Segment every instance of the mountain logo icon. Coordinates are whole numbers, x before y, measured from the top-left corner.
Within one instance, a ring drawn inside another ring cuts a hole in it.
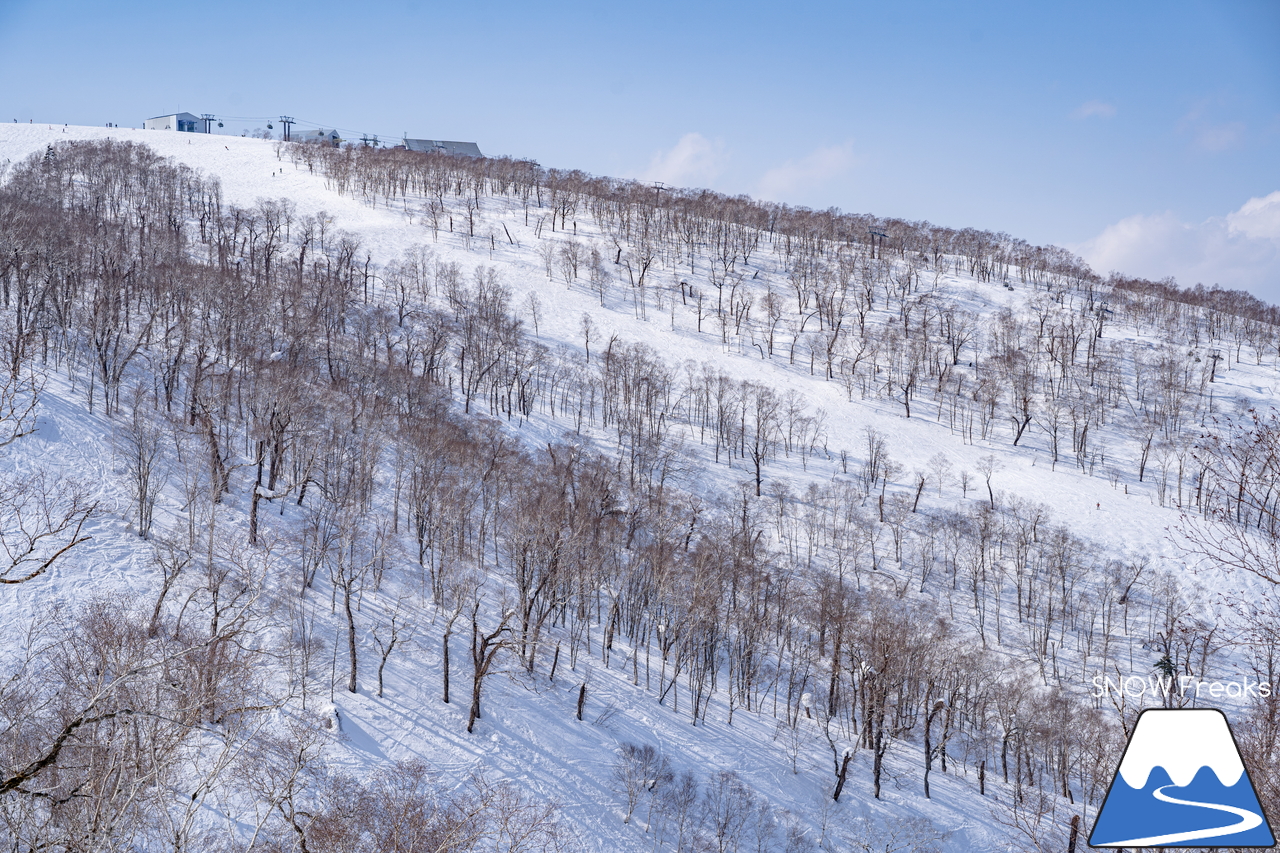
[[[1088,841],[1094,848],[1173,847],[1188,848],[1243,847],[1274,847],[1275,840],[1224,714],[1217,709],[1147,709],[1139,717]]]

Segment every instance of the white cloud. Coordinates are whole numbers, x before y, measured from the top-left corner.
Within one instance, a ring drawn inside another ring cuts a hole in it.
[[[1183,287],[1199,283],[1249,291],[1270,302],[1280,303],[1280,190],[1263,197],[1250,199],[1237,210],[1221,217],[1212,217],[1198,224],[1183,223],[1172,212],[1134,215],[1109,226],[1093,239],[1072,248],[1096,270],[1104,274],[1112,270],[1156,280],[1173,275]]]
[[[1261,198],[1252,198],[1237,211],[1228,215],[1226,219],[1230,229],[1240,232],[1251,238],[1266,239],[1280,242],[1280,190]]]
[[[666,184],[683,187],[710,187],[723,170],[726,159],[726,151],[723,142],[709,140],[697,132],[684,134],[672,149],[654,154],[648,167],[639,177],[646,181],[660,181]]]
[[[1092,117],[1109,118],[1113,117],[1116,113],[1116,107],[1112,104],[1096,100],[1092,100],[1083,104],[1072,113],[1073,118],[1080,119],[1084,119]]]
[[[763,198],[778,201],[795,201],[795,196],[818,186],[848,171],[856,163],[851,141],[841,145],[822,147],[797,160],[789,160],[765,172],[759,182],[758,195]]]

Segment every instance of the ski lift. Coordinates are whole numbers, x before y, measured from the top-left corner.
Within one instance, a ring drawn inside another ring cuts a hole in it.
[[[220,128],[224,127],[224,126],[223,122],[219,121],[217,126]]]
[[[270,130],[274,129],[273,126],[273,124],[269,122],[267,125],[267,129]]]

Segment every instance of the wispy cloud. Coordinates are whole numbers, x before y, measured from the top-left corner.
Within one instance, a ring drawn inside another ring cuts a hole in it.
[[[1201,149],[1212,152],[1225,151],[1236,147],[1243,139],[1246,128],[1245,123],[1236,121],[1218,125],[1207,125],[1196,130],[1195,135],[1196,145]]]
[[[1196,147],[1204,151],[1217,153],[1235,148],[1243,141],[1247,128],[1243,121],[1225,121],[1214,118],[1215,107],[1220,106],[1218,99],[1211,99],[1200,100],[1185,114],[1178,121],[1176,127],[1179,132],[1191,136]]]
[[[648,167],[639,177],[647,181],[658,181],[675,186],[690,187],[710,187],[723,170],[727,159],[727,152],[722,141],[708,139],[699,133],[691,132],[682,136],[675,146],[668,150],[656,152]]]
[[[1264,196],[1250,199],[1236,211],[1195,224],[1184,223],[1171,212],[1131,216],[1107,227],[1097,237],[1073,248],[1095,269],[1104,274],[1113,270],[1153,279],[1173,276],[1184,286],[1199,283],[1248,290],[1272,303],[1280,303],[1280,190]]]
[[[1083,104],[1072,113],[1072,117],[1079,120],[1095,117],[1098,118],[1111,118],[1116,114],[1117,110],[1115,105],[1102,101],[1096,100],[1092,100]]]
[[[820,147],[802,158],[788,161],[766,171],[759,181],[758,194],[763,198],[778,201],[794,200],[794,196],[816,187],[847,172],[856,162],[851,141],[837,146]]]

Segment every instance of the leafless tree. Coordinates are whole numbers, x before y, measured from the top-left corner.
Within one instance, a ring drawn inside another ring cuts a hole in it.
[[[925,817],[899,817],[877,818],[865,812],[857,818],[855,832],[845,838],[851,849],[863,853],[940,853],[943,844],[950,834],[939,830]]]
[[[0,447],[4,447],[23,437],[34,433],[37,428],[37,406],[45,380],[29,367],[12,370],[0,370]]]
[[[944,485],[951,480],[951,474],[953,470],[953,466],[949,458],[945,453],[940,451],[931,457],[928,462],[930,469],[934,476],[938,491],[939,496],[941,497]]]
[[[358,648],[355,612],[362,593],[371,576],[377,580],[390,557],[389,526],[386,519],[353,513],[342,517],[339,529],[339,540],[329,556],[329,572],[335,595],[340,594],[347,630],[349,671],[346,689],[352,693],[358,692]]]
[[[537,249],[538,255],[542,258],[547,278],[552,279],[554,265],[557,258],[557,247],[554,242],[548,241],[539,243]]]
[[[148,636],[154,637],[159,631],[164,604],[169,594],[174,588],[183,572],[194,562],[196,556],[192,549],[193,543],[188,542],[184,543],[176,538],[158,539],[153,541],[153,564],[161,571],[161,587],[156,599],[148,625]]]
[[[85,484],[40,471],[26,474],[0,472],[0,584],[19,584],[38,578],[72,549],[91,539],[83,529],[97,511],[98,503]]]
[[[989,502],[990,508],[995,509],[994,493],[992,485],[992,478],[995,473],[1003,469],[1003,463],[992,454],[988,454],[980,459],[977,465],[978,470],[983,476],[989,495]]]
[[[165,467],[164,452],[168,430],[158,412],[140,388],[135,389],[127,420],[117,426],[115,434],[116,448],[123,460],[129,477],[129,483],[138,534],[142,539],[149,539],[153,521],[155,505],[167,479]]]
[[[622,795],[627,803],[623,823],[628,823],[642,795],[646,793],[653,797],[657,789],[670,781],[672,776],[667,758],[651,745],[625,742],[619,746],[618,756],[613,765],[612,778],[616,791]]]
[[[494,629],[486,633],[480,626],[483,599],[477,594],[469,604],[471,629],[471,643],[470,647],[472,666],[471,703],[468,716],[467,733],[473,733],[475,721],[481,717],[481,696],[485,678],[492,673],[498,655],[511,644],[509,623],[516,615],[515,609],[506,608]]]
[[[755,796],[734,771],[721,771],[710,780],[703,789],[702,808],[705,823],[713,849],[721,853],[737,849],[750,819],[755,803]]]
[[[586,251],[584,245],[576,239],[569,239],[562,242],[559,252],[559,257],[562,273],[567,283],[571,283],[578,278],[580,268],[586,260]]]
[[[415,616],[405,596],[399,596],[389,609],[375,624],[372,630],[372,636],[379,649],[380,660],[377,673],[378,683],[378,697],[383,697],[383,675],[388,660],[397,645],[410,642],[415,632]]]
[[[611,275],[605,262],[598,248],[593,247],[587,261],[589,278],[593,289],[597,294],[601,305],[605,305],[605,299],[611,279]]]
[[[1280,498],[1274,486],[1280,478],[1280,415],[1274,412],[1264,414],[1255,410],[1242,419],[1220,423],[1218,431],[1205,437],[1194,456],[1201,468],[1196,499],[1199,514],[1184,513],[1181,525],[1192,552],[1217,564],[1253,574],[1273,584],[1280,585]]]

